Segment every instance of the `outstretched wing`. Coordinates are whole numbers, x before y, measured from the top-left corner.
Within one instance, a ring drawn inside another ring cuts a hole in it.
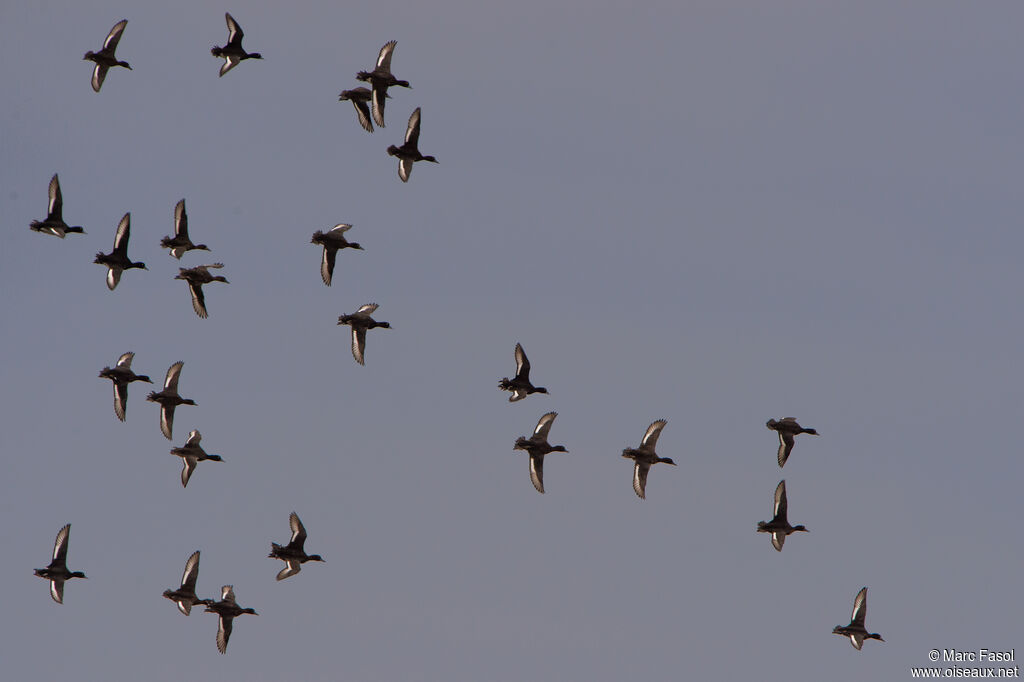
[[[531,453],[530,456],[530,474],[531,480],[536,490],[541,493],[544,494],[543,479],[543,469],[544,455]]]
[[[219,73],[220,78],[240,63],[241,59],[237,56],[233,55],[224,55],[224,62],[220,68]]]
[[[413,161],[406,159],[400,159],[398,172],[400,179],[404,182],[408,182],[412,172],[414,163]]]
[[[219,618],[219,625],[216,640],[217,648],[220,653],[225,654],[227,645],[232,631],[233,621],[233,617],[227,617],[222,614]]]
[[[124,215],[118,225],[115,236],[114,245],[114,251],[118,252],[126,253],[130,234],[130,212]]]
[[[205,305],[205,297],[200,283],[189,281],[188,284],[189,286],[194,310],[200,318],[205,319],[209,316]]]
[[[330,286],[332,281],[333,272],[335,265],[337,250],[324,245],[323,250],[321,266],[321,273],[322,279],[325,285]]]
[[[105,40],[103,45],[103,49],[110,52],[112,55],[116,48],[127,23],[127,19],[123,19],[112,27]]]
[[[851,619],[851,625],[857,625],[863,628],[866,614],[866,599],[867,587],[863,587],[856,596],[854,603]]]
[[[181,472],[181,480],[183,487],[187,487],[187,484],[192,474],[195,470],[197,466],[197,459],[193,456],[186,456],[182,458],[183,460],[183,468]]]
[[[780,468],[784,466],[790,455],[794,444],[794,435],[781,430],[778,430],[779,442],[779,447],[777,453],[777,460]]]
[[[557,417],[557,412],[549,412],[542,416],[535,427],[534,437],[544,440],[547,440],[548,434],[555,418]]]
[[[774,496],[774,514],[776,519],[784,519],[787,517],[788,507],[785,480],[782,480],[777,486]]]
[[[531,366],[529,361],[520,343],[517,343],[515,349],[516,371],[516,376],[519,378],[524,378],[528,379]]]
[[[382,70],[390,72],[392,55],[397,43],[397,41],[392,40],[385,44],[380,50],[376,64],[376,68]]]
[[[48,207],[48,220],[56,219],[60,220],[62,216],[62,194],[59,182],[58,175],[54,174],[49,184],[48,193],[49,198]]]
[[[68,547],[69,540],[70,522],[60,529],[55,539],[54,548],[52,558],[54,562],[65,563]]]
[[[119,381],[113,381],[114,405],[115,414],[121,422],[125,421],[126,417],[127,384]]]
[[[301,547],[303,546],[307,536],[306,531],[301,521],[296,513],[292,512],[289,518],[289,523],[292,533],[289,545],[296,547]]]
[[[174,213],[175,235],[182,238],[188,239],[188,220],[185,205],[185,200],[184,198],[175,205]]]
[[[96,64],[93,70],[91,81],[91,85],[94,91],[98,93],[100,90],[105,79],[109,67],[101,64]]]
[[[229,13],[225,13],[225,19],[229,33],[228,42],[231,43],[240,44],[244,36],[244,32],[238,24]]]
[[[657,442],[661,432],[668,422],[662,419],[652,422],[647,429],[641,443],[641,447],[645,446],[652,449],[656,447]]]
[[[183,366],[183,361],[178,361],[170,366],[165,377],[164,389],[177,392],[179,376]]]
[[[361,365],[365,365],[364,356],[366,333],[366,329],[361,327],[352,327],[351,349],[354,359]]]
[[[196,551],[187,559],[181,581],[181,587],[190,590],[194,592],[198,574],[200,555],[200,551]]]
[[[421,110],[418,106],[411,115],[408,122],[405,138],[405,143],[414,147],[418,147],[418,140],[420,132],[421,118]]]
[[[286,561],[285,567],[276,575],[276,580],[280,581],[292,576],[301,571],[301,563],[294,560]]]
[[[353,98],[352,102],[355,109],[356,110],[360,125],[368,132],[373,132],[373,127],[370,120],[370,110],[365,101],[359,101]],[[381,118],[383,114],[383,109],[381,109]]]
[[[645,499],[645,489],[648,475],[651,464],[645,463],[635,460],[633,482],[633,489],[639,498]]]
[[[372,89],[372,113],[374,122],[380,127],[384,127],[384,115],[385,103],[387,96],[387,86],[374,82]],[[360,117],[362,123],[362,113],[360,110]],[[359,107],[357,103],[357,111]],[[363,106],[366,106],[364,102]]]
[[[378,309],[379,305],[375,303],[369,303],[361,306],[356,312],[358,314],[363,314],[370,315]]]
[[[120,356],[117,362],[117,367],[123,369],[130,369],[132,361],[134,356],[134,352],[126,352]]]

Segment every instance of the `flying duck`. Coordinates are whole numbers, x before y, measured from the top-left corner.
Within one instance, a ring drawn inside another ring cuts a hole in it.
[[[84,229],[79,226],[68,226],[62,218],[62,195],[58,175],[54,174],[49,184],[48,193],[49,198],[47,217],[42,221],[33,220],[30,224],[31,230],[64,238],[67,233],[84,233]]]
[[[355,313],[339,316],[337,325],[349,325],[351,329],[351,348],[354,359],[361,365],[365,365],[364,358],[366,331],[375,327],[392,328],[388,322],[377,322],[370,316],[379,306],[374,303],[363,304]]]
[[[174,278],[187,281],[190,291],[194,310],[199,317],[205,320],[208,316],[202,285],[214,282],[228,283],[227,279],[222,276],[209,274],[209,268],[219,269],[224,267],[223,263],[215,263],[186,268],[179,268],[179,274]]]
[[[557,412],[550,412],[543,415],[538,422],[533,433],[530,438],[520,437],[516,440],[514,449],[528,451],[530,460],[530,472],[531,480],[536,490],[540,493],[544,494],[543,479],[543,470],[544,456],[551,452],[568,452],[566,448],[562,445],[553,446],[548,443],[547,437],[554,420],[557,416]]]
[[[370,72],[362,71],[358,72],[356,76],[357,80],[370,83],[372,88],[372,96],[373,118],[378,126],[384,127],[384,110],[388,87],[397,86],[411,88],[408,81],[398,80],[391,72],[390,67],[393,52],[397,43],[396,41],[389,41],[380,50],[374,70]]]
[[[118,60],[115,56],[115,51],[127,23],[125,18],[112,27],[105,40],[102,49],[98,52],[87,51],[82,59],[93,61],[95,65],[92,76],[91,83],[93,90],[98,93],[102,86],[109,68],[119,66],[132,70],[131,66],[126,62]]]
[[[793,417],[787,417],[780,420],[770,419],[766,422],[766,427],[777,432],[779,439],[779,448],[777,454],[777,460],[780,468],[784,466],[793,448],[795,435],[803,433],[815,435],[819,435],[815,429],[805,428],[801,427]]]
[[[667,424],[667,420],[657,420],[649,425],[642,440],[640,447],[636,449],[626,448],[622,451],[622,457],[634,459],[633,489],[639,498],[645,499],[645,490],[648,474],[651,466],[656,463],[676,464],[672,459],[659,457],[655,451],[656,444],[662,430]]]
[[[320,271],[323,281],[327,287],[331,285],[336,256],[338,249],[350,248],[363,250],[360,244],[347,241],[343,234],[353,226],[349,224],[338,224],[326,232],[317,230],[312,236],[311,243],[323,245],[323,251]]]
[[[70,522],[60,529],[55,540],[52,560],[46,568],[34,569],[34,575],[50,580],[50,593],[53,600],[59,604],[63,603],[64,582],[72,578],[86,578],[84,573],[77,571],[73,572],[68,570],[66,563],[70,526]]]
[[[144,262],[134,262],[127,256],[127,251],[130,234],[130,213],[126,213],[119,223],[116,231],[113,249],[109,254],[97,253],[93,263],[108,266],[108,272],[106,278],[106,284],[112,292],[119,283],[123,270],[134,268],[147,269]]]
[[[163,390],[159,392],[150,392],[146,399],[161,404],[160,421],[161,432],[169,440],[173,439],[172,432],[175,407],[182,404],[196,405],[194,400],[180,397],[177,390],[179,377],[184,361],[179,361],[170,366],[167,372]]]
[[[286,565],[277,575],[276,579],[280,581],[292,576],[301,571],[301,564],[310,561],[325,562],[319,554],[307,555],[303,548],[307,535],[305,528],[296,513],[292,512],[289,518],[289,523],[292,533],[289,543],[285,546],[272,542],[272,548],[268,558],[273,558],[285,561]]]
[[[166,236],[161,239],[161,247],[170,249],[170,254],[177,259],[181,258],[184,253],[191,250],[211,250],[204,244],[194,244],[190,239],[188,232],[188,220],[185,205],[185,199],[181,199],[176,205],[174,211],[174,223],[175,233],[173,237]]]
[[[873,639],[885,641],[878,633],[870,633],[865,629],[864,624],[866,613],[866,599],[867,587],[863,587],[856,596],[850,623],[846,626],[835,626],[832,633],[849,638],[852,645],[856,650],[861,650],[863,644],[866,639]]]
[[[195,589],[199,568],[200,552],[196,551],[187,559],[179,588],[175,590],[168,589],[163,592],[164,597],[176,602],[178,609],[183,615],[188,616],[193,605],[210,605],[213,600],[205,599],[200,599],[196,596]]]
[[[134,352],[128,352],[121,355],[114,368],[104,367],[99,374],[99,378],[104,378],[112,380],[114,395],[114,411],[119,420],[125,421],[126,413],[127,388],[129,383],[136,381],[152,382],[148,376],[135,374],[131,369],[131,364],[134,356]]]
[[[258,615],[254,609],[239,607],[236,602],[232,585],[223,585],[222,590],[222,597],[220,601],[209,601],[204,612],[216,613],[219,617],[219,623],[216,641],[218,650],[221,654],[225,654],[227,645],[232,631],[233,619],[238,616],[244,614]]]
[[[360,125],[368,132],[373,132],[373,128],[370,117],[370,111],[367,103],[371,100],[371,92],[368,88],[362,87],[358,87],[350,90],[345,90],[340,93],[338,97],[339,101],[351,101],[356,111]]]
[[[403,182],[408,182],[415,161],[427,161],[439,164],[435,157],[422,155],[418,148],[418,142],[420,131],[420,124],[421,112],[418,106],[409,118],[404,144],[400,148],[394,145],[388,146],[387,154],[400,158],[399,175]]]
[[[791,526],[787,519],[788,506],[785,479],[777,485],[774,496],[773,519],[768,522],[760,521],[757,525],[757,532],[771,533],[771,543],[777,551],[781,552],[787,536],[798,531],[809,532],[803,525]]]
[[[207,460],[220,462],[224,460],[218,455],[206,453],[200,444],[202,436],[198,430],[192,430],[189,435],[187,440],[183,447],[176,447],[171,449],[170,453],[182,458],[183,462],[183,468],[181,472],[181,480],[183,487],[186,487],[189,480],[196,467],[198,462]]]
[[[543,387],[534,387],[529,380],[529,376],[531,365],[520,343],[517,343],[515,347],[516,373],[513,379],[503,378],[498,385],[501,390],[508,391],[514,394],[508,398],[510,403],[520,400],[533,393],[541,393],[548,394],[548,390]]]
[[[224,47],[214,46],[211,50],[212,55],[225,60],[218,72],[221,77],[245,59],[262,59],[261,53],[247,53],[241,45],[244,34],[240,26],[229,13],[225,13],[225,18],[229,33],[228,43]]]

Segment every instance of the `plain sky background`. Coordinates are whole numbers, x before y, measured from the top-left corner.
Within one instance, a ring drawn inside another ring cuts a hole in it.
[[[0,212],[2,515],[0,655],[4,680],[158,680],[903,680],[937,648],[1022,650],[1021,344],[1024,6],[1017,2],[586,2],[162,3],[62,1],[0,3]],[[199,406],[178,408],[173,443],[163,438],[146,384],[131,384],[125,425],[114,418],[110,384],[96,374],[131,349],[136,369],[159,382],[173,361],[185,361],[179,390]],[[216,618],[197,610],[187,619],[160,592],[177,585],[186,557],[202,549],[198,592],[211,597],[227,582],[260,616],[239,617],[226,657],[215,651]],[[364,133],[350,104],[336,99],[394,38],[393,72],[414,87],[393,89],[384,129]],[[645,503],[631,492],[631,463],[619,456],[655,418],[668,419],[658,450],[681,465],[652,469]],[[548,456],[543,497],[530,485],[526,455],[511,448],[547,410],[559,411],[550,439],[571,451]],[[309,529],[307,549],[328,559],[279,584],[268,543],[286,541],[293,509]],[[110,249],[117,220],[132,212],[131,256],[147,263],[109,293],[93,254]],[[57,529],[71,521],[69,567],[90,577],[69,582],[60,607],[31,569],[47,565]],[[356,365],[337,317],[373,300],[394,329],[369,332],[365,368]],[[421,151],[438,156],[402,185],[386,146],[400,143],[409,113],[422,106]],[[83,57],[120,18],[129,20],[117,53],[135,70],[113,69],[96,95]],[[341,221],[366,250],[340,252],[332,288],[322,285],[312,233]],[[785,476],[792,522],[809,526],[777,553],[754,525],[771,517],[772,492]],[[231,284],[207,287],[208,320],[196,318],[176,268],[219,261]],[[495,384],[513,372],[517,340],[550,393],[510,405]],[[170,451],[195,427],[225,463],[202,463],[184,491]],[[45,215],[47,182],[59,172],[67,222],[87,229],[62,241],[27,229]],[[243,25],[246,49],[264,54],[221,77],[209,47],[226,42],[225,9]],[[886,638],[857,652],[830,630],[848,622],[854,594],[869,585],[868,628]],[[184,196],[193,239],[213,247],[175,261],[158,245]],[[801,437],[783,472],[766,419],[793,415],[823,435]]]

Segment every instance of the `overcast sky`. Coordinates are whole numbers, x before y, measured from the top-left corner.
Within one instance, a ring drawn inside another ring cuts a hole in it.
[[[933,648],[1021,649],[1021,344],[1024,8],[1018,2],[407,2],[342,3],[60,2],[0,4],[0,235],[2,429],[0,659],[6,680],[229,680],[904,680]],[[181,359],[180,393],[199,404],[177,409],[173,442],[163,438],[147,384],[130,385],[126,424],[113,415],[110,382],[96,376],[127,350],[154,382]],[[197,609],[186,619],[160,593],[178,584],[186,557],[199,549],[199,596],[215,597],[224,583],[261,615],[238,617],[226,657],[215,649],[216,618]],[[336,101],[388,40],[398,40],[391,69],[413,87],[392,89],[383,128],[366,134],[349,103]],[[643,502],[631,490],[631,463],[620,456],[656,418],[668,419],[657,450],[680,465],[653,467]],[[309,533],[306,549],[327,559],[278,584],[268,543],[287,541],[289,512],[299,513]],[[570,449],[547,457],[544,496],[530,485],[527,455],[511,448],[549,409],[559,412],[549,439]],[[131,256],[146,263],[109,292],[93,254],[110,250],[118,219],[132,212]],[[69,567],[90,577],[69,582],[60,607],[31,569],[47,565],[56,531],[71,522]],[[407,185],[388,154],[414,108],[422,107],[421,150],[441,163],[417,164]],[[339,252],[332,288],[322,285],[313,233],[342,221],[365,250]],[[99,95],[90,89],[91,63],[81,60],[122,17],[129,20],[116,54],[134,69],[111,69]],[[354,363],[339,316],[372,301],[392,328],[369,331],[364,368]],[[208,320],[196,317],[176,267],[223,261],[229,283],[207,286]],[[755,522],[771,519],[773,489],[786,478],[791,522],[808,526],[777,553]],[[209,47],[226,43],[225,9],[244,27],[246,49],[263,53],[220,78]],[[61,240],[27,229],[46,214],[47,183],[59,172],[67,222],[88,232]],[[159,247],[179,199],[186,198],[192,238],[213,248],[175,260]],[[513,373],[516,341],[529,353],[535,382],[551,391],[510,405],[496,382]],[[885,637],[858,652],[830,630],[849,621],[854,594],[869,586],[867,628]],[[225,463],[204,462],[182,490],[179,460],[168,453],[194,428]],[[793,415],[822,436],[800,436],[784,471],[765,420]]]

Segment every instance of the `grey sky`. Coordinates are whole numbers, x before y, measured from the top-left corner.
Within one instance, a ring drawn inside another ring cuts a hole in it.
[[[0,7],[2,299],[2,537],[0,659],[10,680],[304,679],[309,680],[906,680],[932,648],[1019,649],[1021,545],[1020,346],[1023,8],[1017,3],[915,2],[470,3],[164,3],[6,3]],[[145,385],[131,385],[125,425],[114,417],[109,383],[95,375],[131,349],[135,371],[159,380],[174,361],[185,361],[179,390],[199,403],[177,409],[173,443],[163,438]],[[228,585],[261,616],[238,618],[226,657],[215,649],[216,618],[197,609],[186,619],[161,595],[200,548],[199,596]],[[174,204],[186,198],[192,236],[214,252],[185,254],[180,266],[223,261],[229,284],[208,287],[209,320],[198,320],[160,238],[171,233]],[[349,103],[336,101],[387,40],[398,40],[391,68],[413,88],[392,90],[383,130],[363,132]],[[657,417],[669,420],[657,449],[681,465],[653,467],[643,503],[631,491],[631,463],[618,456]],[[543,497],[529,483],[527,456],[511,447],[549,409],[560,412],[549,439],[571,450],[547,457]],[[293,509],[309,531],[307,550],[327,559],[278,584],[268,543],[285,541]],[[118,219],[132,212],[131,257],[147,262],[109,293],[93,254],[110,249]],[[71,521],[69,566],[90,578],[68,582],[62,607],[30,569],[46,565],[55,533]],[[394,328],[369,331],[365,367],[356,366],[337,316],[373,300]],[[134,70],[112,69],[98,95],[89,88],[91,64],[81,59],[121,17],[129,20],[117,52]],[[408,185],[387,153],[415,106],[423,107],[420,149],[441,164],[417,164]],[[333,287],[322,286],[312,233],[341,221],[365,250],[339,252]],[[754,525],[771,517],[772,492],[786,478],[791,522],[808,526],[777,554]],[[45,214],[47,181],[60,173],[66,221],[87,229],[62,241],[27,229]],[[170,451],[195,427],[225,463],[202,463],[184,491]],[[221,77],[209,47],[226,42],[225,9],[245,28],[245,48],[264,54]],[[856,651],[829,631],[848,620],[856,590],[869,585],[868,629],[886,638]],[[530,354],[535,383],[552,391],[511,405],[495,384],[513,372],[516,341]],[[766,419],[793,415],[823,435],[803,436],[781,472]]]

